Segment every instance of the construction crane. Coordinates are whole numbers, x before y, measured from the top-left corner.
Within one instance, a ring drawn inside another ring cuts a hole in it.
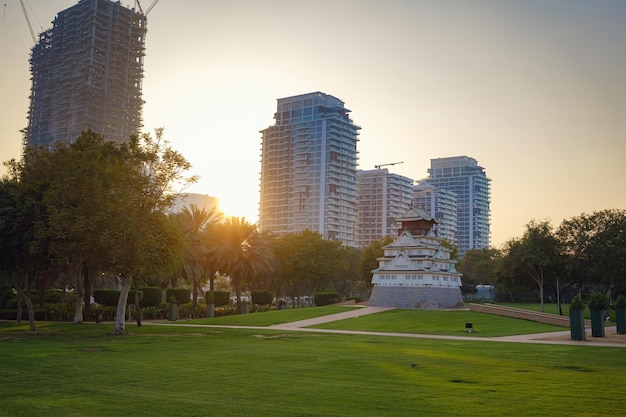
[[[33,40],[34,45],[35,44],[37,43],[37,39],[33,30],[32,25],[27,12],[25,5],[23,0],[20,0],[20,4],[24,14],[30,33]]]
[[[149,13],[154,7],[158,2],[160,0],[154,0],[146,10],[145,13],[142,8],[139,0],[136,0],[136,4],[143,15],[147,17],[147,16]]]
[[[379,168],[386,166],[391,166],[404,163],[402,162],[404,161],[400,161],[400,162],[389,163],[377,165],[373,166],[377,169],[381,169]]]

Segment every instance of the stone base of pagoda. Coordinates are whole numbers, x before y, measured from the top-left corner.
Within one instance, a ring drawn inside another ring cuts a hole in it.
[[[373,288],[372,293],[368,302],[368,306],[407,308],[432,309],[461,309],[465,308],[461,292],[460,287],[419,287],[397,286],[382,286],[378,285]]]

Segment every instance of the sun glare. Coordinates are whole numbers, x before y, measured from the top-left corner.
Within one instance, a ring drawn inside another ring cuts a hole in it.
[[[223,196],[220,198],[219,207],[220,211],[223,212],[225,217],[244,217],[247,222],[252,223],[258,223],[258,212],[256,204],[252,205],[244,198],[240,196]]]

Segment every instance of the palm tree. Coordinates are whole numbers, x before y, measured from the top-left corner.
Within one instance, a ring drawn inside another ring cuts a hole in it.
[[[214,207],[208,211],[204,208],[200,209],[195,205],[191,204],[189,207],[185,206],[181,212],[177,215],[183,232],[185,237],[185,245],[183,253],[183,257],[179,271],[192,284],[193,304],[197,308],[198,292],[204,279],[213,274],[206,262],[206,256],[209,250],[207,237],[211,235],[216,224],[221,220],[223,215]]]
[[[226,219],[226,221],[218,226],[219,230],[216,234],[216,238],[213,242],[210,252],[220,272],[229,275],[235,288],[238,312],[241,312],[241,299],[242,285],[261,275],[269,274],[272,269],[273,252],[272,247],[272,237],[266,233],[259,232],[256,225],[248,222],[243,218],[233,216]]]

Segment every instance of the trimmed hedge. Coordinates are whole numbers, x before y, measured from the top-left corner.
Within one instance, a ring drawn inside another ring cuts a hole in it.
[[[158,306],[162,303],[163,292],[161,288],[157,287],[141,287],[139,290],[143,292],[143,296],[140,303],[141,307],[153,307]]]
[[[230,292],[226,291],[207,291],[205,295],[205,300],[209,300],[209,295],[213,294],[214,304],[216,307],[228,305],[230,302]]]
[[[177,303],[174,304],[185,304],[190,302],[191,298],[191,293],[189,289],[185,288],[167,288],[166,291],[166,301],[170,304],[173,297]]]
[[[258,291],[251,291],[251,298],[253,303],[256,304],[263,305],[267,305],[272,304],[274,297],[272,291],[260,290]]]
[[[110,289],[97,289],[93,291],[93,295],[94,301],[98,304],[105,306],[117,306],[120,294],[120,290]]]
[[[93,293],[94,301],[98,304],[105,306],[117,306],[119,299],[121,291],[114,289],[96,289]],[[127,300],[127,305],[134,304],[135,296],[135,290],[131,289],[129,292]],[[138,295],[140,303],[142,306],[143,291],[139,289]]]
[[[334,292],[318,292],[314,294],[315,304],[317,306],[323,306],[337,303],[341,301],[341,297],[338,293]]]

